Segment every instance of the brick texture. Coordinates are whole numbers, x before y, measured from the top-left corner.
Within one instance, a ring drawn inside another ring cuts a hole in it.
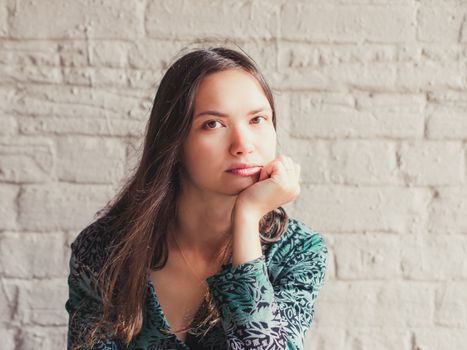
[[[278,122],[279,151],[294,158],[302,167],[302,186],[299,198],[285,207],[291,214],[323,234],[329,247],[329,262],[325,285],[319,295],[314,323],[306,335],[305,350],[427,350],[464,349],[467,342],[467,76],[467,5],[465,1],[412,0],[172,1],[8,0],[0,2],[0,327],[1,348],[8,350],[39,349],[55,350],[66,348],[67,317],[65,307],[70,242],[112,196],[128,172],[133,168],[156,89],[163,74],[179,51],[189,46],[238,45],[254,58],[274,90]]]

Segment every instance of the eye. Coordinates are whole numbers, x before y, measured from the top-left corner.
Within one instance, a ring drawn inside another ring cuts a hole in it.
[[[258,118],[262,118],[264,121],[264,122],[268,120],[268,117],[264,116],[257,116],[252,119],[254,120]],[[262,124],[260,123],[254,123],[257,124]]]
[[[206,122],[202,125],[203,130],[204,129],[214,129],[216,128],[208,127],[208,126],[213,123],[220,123],[220,121],[218,120],[210,120]]]

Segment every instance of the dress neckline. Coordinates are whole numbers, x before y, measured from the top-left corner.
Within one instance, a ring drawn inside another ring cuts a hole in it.
[[[188,331],[184,341],[178,338],[174,332],[160,304],[155,288],[151,279],[149,273],[148,274],[147,281],[150,292],[150,296],[155,302],[155,304],[159,313],[158,315],[162,322],[162,327],[158,330],[166,336],[174,339],[177,344],[182,346],[183,348],[188,350],[190,349],[188,345],[187,340],[191,335]],[[202,308],[204,303],[201,303],[200,309]],[[197,312],[200,310],[198,308]]]

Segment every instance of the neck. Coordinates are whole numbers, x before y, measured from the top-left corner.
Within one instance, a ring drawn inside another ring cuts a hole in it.
[[[235,204],[236,196],[227,196],[199,191],[191,186],[188,190],[185,187],[177,199],[177,214],[171,227],[172,234],[176,235],[178,244],[183,251],[190,255],[206,261],[206,262],[213,261],[221,249],[227,242],[230,238],[232,229],[231,214]]]

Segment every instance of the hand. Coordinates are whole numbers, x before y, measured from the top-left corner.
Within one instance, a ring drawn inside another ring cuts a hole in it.
[[[259,219],[269,212],[283,205],[296,199],[300,192],[300,165],[292,160],[291,158],[280,154],[278,157],[264,166],[261,170],[258,182],[255,183],[244,190],[238,195],[235,206],[235,210],[245,210],[249,213],[257,215]]]

